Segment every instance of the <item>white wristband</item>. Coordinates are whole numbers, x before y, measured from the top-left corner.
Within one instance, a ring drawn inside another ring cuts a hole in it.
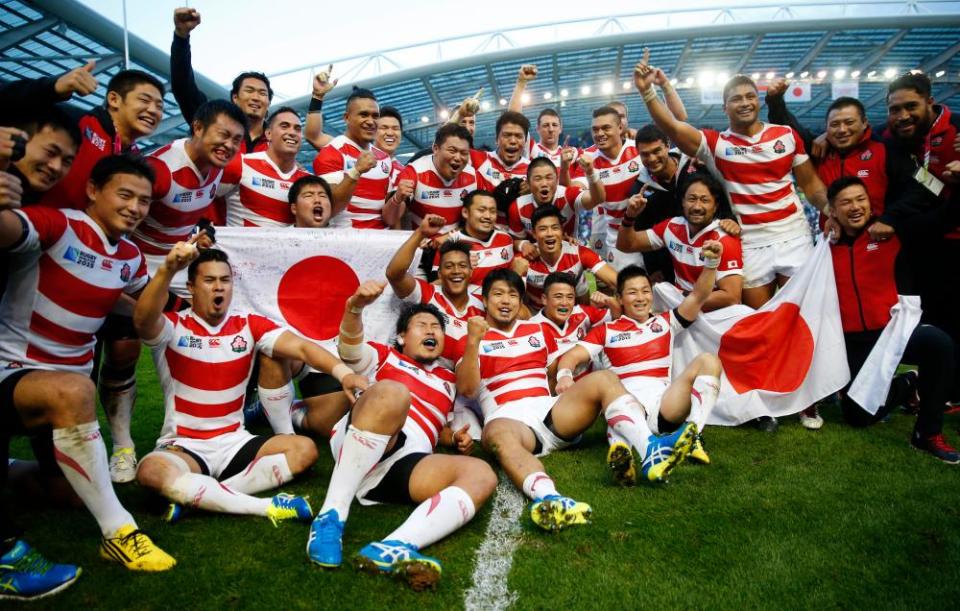
[[[360,177],[360,173],[356,167],[352,167],[346,173],[348,177],[355,181],[358,181]]]
[[[598,174],[595,170],[593,173],[586,175],[587,182],[592,185],[592,184],[596,184],[600,182]]]
[[[720,257],[713,258],[709,257],[704,257],[704,267],[708,269],[717,269],[720,264]]]
[[[343,363],[339,363],[332,369],[331,374],[337,381],[342,383],[342,381],[346,376],[355,373],[350,367]]]
[[[648,103],[655,99],[657,95],[655,88],[651,85],[648,89],[642,92],[642,99],[644,103]]]
[[[573,372],[569,369],[566,368],[558,370],[556,376],[559,381],[560,378],[567,377],[573,378]]]

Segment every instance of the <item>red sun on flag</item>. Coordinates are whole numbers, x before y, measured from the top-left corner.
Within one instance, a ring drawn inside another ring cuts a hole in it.
[[[359,285],[358,277],[351,267],[339,259],[328,256],[314,256],[302,260],[289,268],[280,280],[277,292],[278,307],[286,322],[308,337],[317,340],[331,339],[337,335],[346,300],[353,294]]]
[[[800,97],[802,96],[804,92],[803,88],[799,87],[794,87],[792,91],[793,96],[796,97]]]
[[[759,390],[787,393],[797,390],[805,379],[813,361],[814,339],[809,327],[802,316],[799,306],[788,302],[781,305],[774,310],[750,314],[730,327],[722,336],[718,353],[723,365],[725,375],[737,393]]]

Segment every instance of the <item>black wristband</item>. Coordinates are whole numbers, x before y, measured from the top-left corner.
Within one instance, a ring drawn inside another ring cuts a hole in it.
[[[624,216],[621,221],[621,227],[633,228],[636,221],[636,217],[630,217]]]
[[[308,113],[318,112],[322,110],[323,100],[311,97],[310,102],[308,108]]]

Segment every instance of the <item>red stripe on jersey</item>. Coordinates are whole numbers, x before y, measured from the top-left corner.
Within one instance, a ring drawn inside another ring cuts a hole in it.
[[[39,259],[38,292],[54,304],[77,315],[95,319],[105,317],[113,308],[122,291],[120,288],[108,289],[94,285],[79,279],[61,266],[59,262],[53,259],[46,251]]]
[[[59,344],[70,346],[81,347],[90,342],[93,338],[93,334],[86,332],[73,330],[62,326],[44,317],[36,312],[32,312],[30,322],[30,332],[49,339]]]
[[[240,184],[240,199],[242,206],[256,214],[279,223],[293,224],[294,217],[290,209],[290,204],[285,200],[279,200],[261,193]]]
[[[94,355],[93,350],[89,350],[80,355],[74,356],[63,356],[51,354],[40,348],[29,343],[26,350],[26,357],[35,361],[55,365],[61,365],[82,366],[86,365],[92,361]]]
[[[188,225],[192,228],[204,215],[208,209],[208,206],[191,211],[185,211],[171,207],[164,202],[157,200],[152,203],[150,211],[150,217],[165,227],[170,228],[183,227]],[[171,239],[166,234],[154,232],[154,235],[167,240]],[[141,228],[144,229],[149,229],[149,225]],[[146,234],[147,230],[142,232]]]
[[[618,367],[636,363],[642,361],[657,359],[670,356],[671,347],[671,335],[667,333],[651,341],[639,345],[627,346],[622,348],[606,345],[605,350],[612,366]]]
[[[178,425],[176,431],[178,436],[197,439],[210,439],[228,433],[233,432],[239,429],[241,424],[240,422],[220,428],[207,430],[200,430]]]
[[[669,374],[669,367],[662,367],[632,372],[625,372],[620,374],[620,378],[643,377],[668,378]]]
[[[230,389],[246,382],[249,374],[252,355],[249,353],[235,360],[219,363],[210,363],[186,357],[169,347],[165,349],[165,356],[171,375],[176,382],[195,388],[207,391],[217,391]]]
[[[549,390],[541,386],[532,386],[525,388],[506,392],[496,396],[496,401],[498,405],[503,405],[512,401],[545,396],[550,396]]]
[[[759,213],[749,214],[740,214],[740,222],[745,225],[758,225],[777,221],[788,218],[797,212],[797,206],[791,202],[788,206],[782,209]]]
[[[791,182],[782,187],[773,191],[760,194],[749,194],[729,192],[731,202],[735,205],[740,204],[768,204],[777,202],[793,194],[793,188]]]
[[[243,407],[244,396],[242,395],[235,399],[225,403],[217,404],[205,404],[193,402],[178,396],[174,397],[175,411],[191,416],[201,418],[219,418],[234,414]]]

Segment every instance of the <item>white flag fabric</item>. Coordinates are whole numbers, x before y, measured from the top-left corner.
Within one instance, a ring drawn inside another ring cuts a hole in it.
[[[835,100],[841,97],[859,98],[859,81],[834,81],[831,86],[831,97]]]
[[[722,87],[708,86],[701,86],[701,105],[714,105],[723,103]]]
[[[811,258],[775,296],[758,310],[739,305],[700,315],[688,329],[674,337],[673,370],[679,372],[698,355],[705,352],[717,355],[724,365],[720,396],[708,424],[737,425],[760,416],[784,416],[798,412],[842,388],[850,379],[846,356],[829,244],[822,239]],[[684,298],[677,288],[664,282],[655,285],[655,305],[658,310],[675,308]]]
[[[262,314],[287,325],[305,337],[319,341],[329,348],[337,334],[347,298],[352,295],[361,282],[368,280],[384,280],[387,264],[411,232],[342,229],[244,228],[223,227],[217,229],[217,245],[229,255],[234,272],[233,307]],[[387,343],[393,338],[397,316],[401,304],[388,284],[383,296],[363,311],[366,339]],[[411,268],[419,264],[419,253]]]
[[[812,87],[810,82],[800,81],[791,81],[784,94],[784,99],[789,102],[809,102],[812,98]]]
[[[869,413],[876,414],[880,407],[885,404],[892,381],[911,335],[920,321],[922,310],[919,296],[901,296],[891,310],[891,319],[887,324],[850,387],[847,395]]]

